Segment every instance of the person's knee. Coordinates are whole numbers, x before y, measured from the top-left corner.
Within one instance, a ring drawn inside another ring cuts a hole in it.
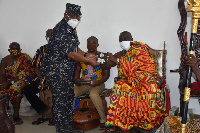
[[[79,93],[76,91],[74,91],[74,99],[75,99],[79,96],[81,96],[77,94]]]
[[[93,93],[91,92],[89,96],[90,96],[91,100],[92,99],[99,97],[100,97],[98,93]]]
[[[74,97],[77,98],[78,96],[78,92],[76,86],[74,89]]]

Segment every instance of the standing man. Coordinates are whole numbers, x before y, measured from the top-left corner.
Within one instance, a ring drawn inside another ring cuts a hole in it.
[[[30,84],[24,87],[24,93],[27,99],[30,103],[33,108],[37,111],[37,113],[42,115],[42,118],[38,118],[37,120],[32,122],[33,125],[38,125],[46,121],[47,121],[47,115],[52,112],[52,107],[45,104],[36,94],[49,88],[48,84],[44,82],[45,80],[45,78],[42,74],[41,76],[40,69],[42,64],[41,64],[45,55],[45,51],[46,45],[42,45],[39,49],[38,48],[33,59],[32,64],[32,65],[35,69],[36,77],[32,80]],[[46,38],[47,42],[48,42],[50,34],[52,33],[52,29],[48,29],[46,32]],[[53,119],[51,120],[49,120],[49,125],[52,125],[53,123]]]
[[[1,60],[0,77],[0,94],[7,94],[8,98],[11,102],[12,103],[14,112],[13,117],[13,121],[15,125],[18,125],[23,123],[22,119],[19,116],[19,112],[21,100],[23,96],[21,93],[21,89],[22,90],[24,86],[28,85],[30,76],[33,76],[34,74],[34,70],[35,69],[31,68],[31,62],[32,60],[28,54],[22,53],[21,52],[20,44],[16,42],[12,42],[9,46],[10,50],[9,48],[8,50],[10,53],[11,54],[5,57]]]
[[[64,14],[64,18],[54,27],[49,42],[46,47],[45,56],[42,63],[41,72],[46,78],[52,92],[53,104],[53,111],[55,116],[56,128],[56,133],[79,133],[84,131],[77,130],[72,127],[72,121],[73,109],[72,105],[74,97],[74,79],[76,66],[76,62],[86,62],[94,66],[100,65],[96,61],[96,56],[90,56],[90,58],[85,58],[82,50],[78,48],[79,42],[76,31],[76,28],[79,23],[81,16],[80,6],[68,3],[66,5],[66,10]]]

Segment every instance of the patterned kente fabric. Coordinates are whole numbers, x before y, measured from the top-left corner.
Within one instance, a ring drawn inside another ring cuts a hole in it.
[[[19,81],[15,82],[14,84],[10,86],[8,90],[0,91],[1,94],[7,94],[9,100],[11,100],[17,97],[22,96],[21,91],[22,88],[29,84],[30,78],[30,77],[34,75],[34,68],[31,67],[32,58],[28,55],[24,53],[22,53],[17,59],[5,68],[6,72],[6,77],[8,81],[17,78],[15,77],[19,77]]]
[[[34,57],[32,62],[32,66],[35,67],[41,68],[43,59],[45,55],[45,49],[46,45],[41,46],[38,50],[37,48],[37,50]],[[49,89],[49,86],[48,85],[44,85],[43,88],[40,84],[40,80],[37,76],[36,74],[35,77],[32,81],[35,81],[38,87],[38,89],[43,90]],[[44,78],[45,80],[45,77]]]
[[[112,88],[112,92],[110,100],[110,104],[107,116],[106,127],[113,126],[117,126],[124,130],[129,130],[135,126],[139,127],[145,130],[149,130],[153,128],[159,124],[164,121],[165,117],[168,115],[165,108],[164,104],[164,100],[161,91],[155,82],[155,79],[157,76],[156,66],[154,62],[153,58],[147,46],[140,42],[134,42],[130,49],[125,55],[120,58],[120,65],[118,65],[118,74],[121,78],[120,80],[116,81],[114,87]]]
[[[80,67],[82,70],[82,75],[81,79],[85,81],[95,80],[97,81],[102,79],[103,74],[102,67],[101,69],[100,65],[96,67],[94,67],[89,64],[84,62],[79,62],[81,63],[77,63],[77,67]]]
[[[50,86],[50,88],[65,88],[72,89],[72,90],[67,90],[73,92],[73,90],[73,88],[68,88],[68,82],[72,82],[74,81],[74,77],[76,65],[76,62],[70,58],[67,57],[67,54],[75,51],[76,53],[78,47],[79,41],[77,35],[76,30],[71,28],[66,22],[64,18],[54,27],[50,37],[49,43],[46,45],[45,54],[42,64],[41,69],[42,74],[45,76]]]

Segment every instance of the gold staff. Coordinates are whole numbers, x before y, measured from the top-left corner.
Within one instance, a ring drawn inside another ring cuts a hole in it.
[[[196,39],[198,27],[198,23],[200,18],[200,0],[187,0],[187,2],[189,6],[186,10],[188,12],[192,12],[192,25],[191,36],[190,41],[189,54],[193,54],[193,55],[195,54],[194,47],[196,43]],[[181,133],[185,133],[187,119],[188,105],[190,98],[190,91],[191,77],[192,73],[190,65],[188,68],[187,75],[187,84],[184,91],[184,106],[183,110],[184,109],[183,113],[181,129]]]

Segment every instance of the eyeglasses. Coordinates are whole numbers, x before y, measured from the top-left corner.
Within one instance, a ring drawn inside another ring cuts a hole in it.
[[[18,48],[16,49],[14,49],[10,48],[12,49],[8,49],[8,51],[20,50],[23,50]]]

